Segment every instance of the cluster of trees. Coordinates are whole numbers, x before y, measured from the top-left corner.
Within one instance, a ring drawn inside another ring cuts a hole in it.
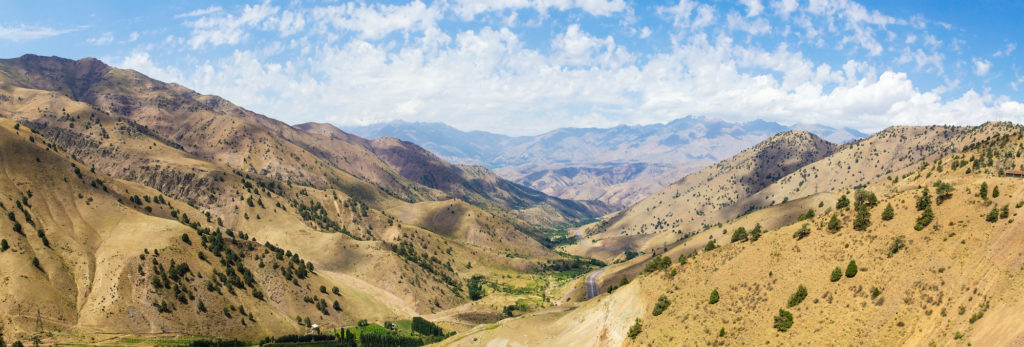
[[[667,269],[672,263],[671,259],[667,256],[654,256],[651,260],[647,262],[644,269],[644,273],[648,273]]]
[[[671,304],[671,303],[665,295],[661,295],[657,301],[653,309],[652,314],[654,316],[658,316],[664,312]]]
[[[485,277],[481,275],[473,275],[467,282],[467,287],[469,298],[472,300],[478,300],[485,296],[485,293],[482,284],[483,280],[484,282]]]

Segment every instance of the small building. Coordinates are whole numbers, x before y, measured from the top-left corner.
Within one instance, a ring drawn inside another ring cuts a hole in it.
[[[1004,176],[1013,177],[1024,177],[1024,171],[1020,170],[1007,170],[1003,172]]]

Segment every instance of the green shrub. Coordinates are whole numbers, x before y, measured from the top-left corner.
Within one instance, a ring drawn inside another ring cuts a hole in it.
[[[719,337],[724,337],[726,333],[724,327],[721,327],[721,328],[719,332]]]
[[[871,292],[871,298],[874,299],[878,297],[881,293],[881,291],[880,289],[876,287],[872,287]]]
[[[789,299],[787,303],[787,307],[793,307],[801,303],[806,297],[808,295],[806,287],[802,285],[800,285],[797,290],[797,291],[792,294]]]
[[[798,240],[802,239],[809,235],[810,233],[809,225],[806,223],[804,224],[803,224],[801,228],[794,232],[793,237],[797,239]]]
[[[931,197],[928,188],[924,186],[920,195],[917,200],[916,205],[917,210],[922,211],[931,206]]]
[[[882,220],[888,221],[893,219],[894,217],[894,209],[890,202],[883,211],[882,215],[881,216]]]
[[[716,304],[718,301],[719,303],[719,294],[717,290],[717,288],[716,288],[711,292],[709,300],[709,304]]]
[[[836,282],[841,279],[842,275],[842,271],[839,266],[835,267],[830,276],[830,281],[832,282]]]
[[[2,239],[1,241],[0,239],[0,252],[3,252],[9,249],[10,248],[7,240],[6,239]]]
[[[870,217],[870,212],[866,205],[860,205],[857,209],[857,213],[853,223],[853,227],[855,230],[862,231],[866,230],[871,224]]]
[[[937,205],[941,205],[944,201],[950,199],[954,190],[953,186],[951,184],[940,181],[936,181],[933,185],[935,188],[935,201]]]
[[[481,283],[484,279],[484,276],[480,275],[475,275],[467,281],[467,288],[468,294],[470,299],[475,301],[481,299],[485,294]]]
[[[714,240],[712,240],[708,242],[704,248],[704,251],[709,251],[713,250],[717,247]]]
[[[628,332],[628,336],[633,340],[642,332],[642,328],[641,323],[637,317],[634,324],[629,328]]]
[[[855,192],[855,207],[859,207],[864,206],[868,208],[871,208],[877,205],[878,201],[876,195],[872,192],[865,189],[857,189]]]
[[[931,207],[927,206],[922,213],[917,219],[914,228],[915,230],[920,231],[922,230],[932,222],[934,218],[934,213]]]
[[[999,218],[1001,219],[1005,219],[1009,217],[1009,207],[1008,205],[1004,205],[1001,209],[1000,211]]]
[[[999,212],[998,208],[994,207],[993,207],[991,211],[987,214],[986,221],[994,223],[999,220]]]
[[[845,276],[848,278],[852,278],[856,275],[858,271],[858,267],[854,260],[851,260],[846,269]]]
[[[761,226],[758,222],[750,233],[750,241],[753,242],[759,240],[760,237],[763,232]]]
[[[748,235],[744,227],[739,227],[733,233],[731,238],[731,242],[736,243],[734,242],[747,241],[748,239]]]
[[[850,202],[846,195],[844,193],[837,201],[835,206],[836,210],[845,208],[849,206]]]
[[[798,221],[802,221],[813,218],[815,215],[815,213],[813,209],[808,209],[806,212],[798,216]]]
[[[653,309],[652,314],[654,316],[658,316],[664,312],[670,305],[671,303],[665,295],[661,295],[657,301]]]
[[[1000,195],[998,186],[993,186],[992,193],[992,198],[996,198]]]
[[[842,224],[840,220],[837,216],[837,214],[833,214],[827,225],[827,228],[830,232],[834,233],[840,231]]]
[[[890,257],[906,247],[906,243],[903,237],[897,237],[893,239],[888,248],[888,256]]]
[[[655,256],[652,260],[648,261],[645,266],[644,273],[648,273],[666,269],[671,265],[671,259],[667,256]]]
[[[987,182],[982,182],[981,186],[979,190],[979,196],[983,199],[988,199],[988,187]]]
[[[778,315],[774,317],[774,326],[778,331],[783,332],[787,331],[792,327],[793,323],[793,316],[790,312],[780,308]]]

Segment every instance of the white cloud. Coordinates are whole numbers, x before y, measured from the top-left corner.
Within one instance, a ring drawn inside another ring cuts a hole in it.
[[[168,82],[182,83],[184,80],[182,73],[176,69],[171,67],[158,67],[154,62],[150,60],[150,56],[148,52],[136,51],[127,56],[119,62],[114,62],[111,64],[121,68],[130,69],[137,71],[157,80]]]
[[[929,54],[920,49],[911,50],[909,47],[905,47],[897,61],[898,63],[903,64],[911,62],[916,63],[917,70],[926,69],[930,72],[933,67],[940,74],[944,71],[942,63],[945,57],[940,53],[935,53]]]
[[[771,6],[775,9],[777,13],[784,17],[788,17],[790,13],[794,11],[798,8],[798,4],[797,0],[774,0]]]
[[[215,13],[221,12],[222,8],[219,6],[211,6],[204,9],[199,9],[191,11],[186,13],[182,13],[174,16],[174,18],[182,18],[203,16]]]
[[[576,0],[575,2],[578,7],[592,15],[599,16],[608,16],[626,10],[627,6],[624,0]]]
[[[768,33],[771,29],[771,27],[767,20],[763,18],[755,18],[751,20],[742,17],[734,12],[727,15],[727,19],[728,27],[732,30],[737,30],[744,31],[753,35],[762,35]]]
[[[475,19],[477,15],[489,12],[499,12],[509,10],[515,11],[525,9],[532,9],[546,16],[549,10],[565,11],[575,7],[595,16],[608,16],[630,9],[624,0],[455,0],[452,10],[462,19],[467,21]]]
[[[192,30],[192,37],[187,41],[194,50],[208,44],[214,46],[227,44],[236,45],[248,36],[246,30],[257,26],[270,17],[278,12],[279,8],[271,6],[267,3],[254,5],[246,5],[241,14],[237,17],[231,14],[221,14],[220,10],[209,12],[218,15],[214,16],[205,15],[205,11],[195,11],[200,18],[186,23]]]
[[[983,76],[987,75],[992,65],[991,62],[985,59],[980,59],[976,58],[973,59],[974,65],[974,70],[975,74],[979,76]]]
[[[673,21],[673,25],[679,29],[690,30],[699,30],[706,27],[714,22],[714,8],[707,4],[699,4],[690,0],[681,0],[674,6],[660,6],[656,8],[657,12],[661,15],[670,17]]]
[[[395,31],[411,31],[409,30],[440,32],[437,26],[436,22],[441,19],[441,10],[435,6],[428,6],[418,0],[405,5],[370,5],[347,3],[343,5],[314,9],[312,15],[319,24],[322,31],[331,28],[359,32],[362,38],[379,39]]]
[[[1016,43],[1007,43],[1005,47],[1005,48],[1002,49],[994,53],[993,56],[996,57],[1008,56],[1013,53],[1017,46]]]
[[[17,27],[6,27],[0,24],[0,40],[6,40],[16,42],[30,41],[45,38],[56,36],[84,29],[84,27],[82,27],[71,29],[58,29],[46,27],[37,27],[21,25]]]
[[[649,27],[645,26],[640,30],[639,37],[639,38],[644,39],[650,37],[651,33],[652,35],[652,31]]]
[[[110,44],[114,39],[112,32],[106,32],[97,37],[87,39],[86,42],[91,45],[100,46]]]
[[[137,40],[139,38],[140,34],[137,32],[131,32],[127,41],[128,42],[133,42]]]
[[[746,16],[749,17],[758,16],[764,9],[764,7],[760,0],[740,0],[748,9]]]

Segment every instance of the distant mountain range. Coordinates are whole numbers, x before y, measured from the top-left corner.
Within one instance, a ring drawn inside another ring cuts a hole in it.
[[[667,123],[632,126],[623,125],[610,128],[562,128],[534,136],[509,136],[481,131],[463,131],[442,123],[430,123],[397,121],[344,129],[365,138],[391,137],[415,143],[451,162],[484,166],[513,181],[561,198],[580,200],[599,200],[616,207],[624,207],[703,167],[731,156],[777,133],[792,130],[806,130],[834,143],[842,143],[866,137],[865,133],[849,128],[835,128],[813,124],[800,124],[789,126],[762,120],[738,123],[709,118],[688,116]]]

